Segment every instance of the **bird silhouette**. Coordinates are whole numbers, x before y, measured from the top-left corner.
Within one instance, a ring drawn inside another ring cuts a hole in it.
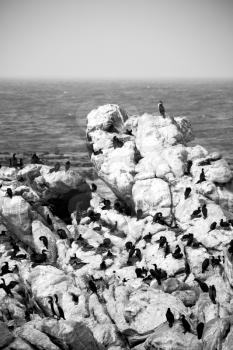
[[[204,219],[206,219],[208,214],[207,207],[206,209],[206,205],[205,203],[202,207],[202,212]]]
[[[217,225],[217,222],[212,222],[214,223],[211,223],[209,232],[216,229]]]
[[[188,198],[191,192],[192,191],[190,187],[188,187],[185,189],[184,196],[185,200]]]
[[[43,236],[41,236],[40,235],[39,240],[43,242],[43,243],[47,250],[48,248],[48,241],[47,237]]]
[[[213,303],[214,304],[216,304],[216,289],[214,285],[211,285],[209,288],[209,296],[211,300]]]
[[[166,314],[166,318],[170,328],[173,326],[174,322],[174,316],[170,309],[171,308],[168,308]]]
[[[207,269],[209,266],[209,258],[208,258],[204,259],[204,261],[202,263],[202,273],[204,273]]]
[[[9,198],[12,198],[13,197],[13,193],[11,188],[7,188],[6,192]]]
[[[184,315],[181,315],[181,321],[184,329],[184,333],[189,332],[191,332],[191,327],[187,320],[186,319]]]
[[[204,328],[204,324],[205,323],[201,322],[199,323],[198,323],[196,328],[198,337],[198,339],[201,339],[202,337],[203,332]]]
[[[207,284],[199,279],[197,278],[193,279],[198,282],[196,283],[198,283],[200,287],[203,292],[208,293],[209,292],[209,288]]]
[[[5,282],[5,281],[2,277],[1,280],[4,282],[0,284],[0,288],[1,288],[5,291],[7,295],[9,295],[13,297],[13,295],[11,291],[15,286],[19,284],[19,283],[15,281],[11,281],[7,286]]]

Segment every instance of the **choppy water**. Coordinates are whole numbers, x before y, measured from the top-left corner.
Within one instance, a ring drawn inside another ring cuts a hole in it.
[[[141,114],[145,112],[154,112],[157,107],[157,101],[162,99],[168,113],[174,116],[185,115],[191,120],[196,137],[194,143],[199,143],[211,151],[219,149],[232,165],[233,163],[233,151],[232,147],[233,133],[233,81],[165,81],[161,82],[143,81],[138,82],[120,81],[113,82],[109,81],[95,82],[63,81],[0,81],[0,152],[2,164],[10,152],[23,153],[24,158],[29,157],[32,152],[38,152],[47,163],[53,162],[56,158],[62,160],[71,159],[73,164],[89,171],[90,163],[86,150],[85,141],[85,119],[88,112],[100,105],[107,103],[116,103],[124,108],[131,114]]]

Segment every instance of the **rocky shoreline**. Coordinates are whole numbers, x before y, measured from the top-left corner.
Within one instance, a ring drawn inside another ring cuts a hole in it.
[[[201,146],[187,146],[193,138],[190,122],[185,118],[176,118],[151,115],[130,116],[117,105],[105,105],[89,113],[87,117],[87,142],[91,160],[99,178],[112,190],[101,192],[98,179],[97,188],[89,183],[75,169],[53,171],[50,165],[30,164],[19,170],[2,166],[0,170],[0,332],[0,349],[87,350],[103,349],[116,350],[130,349],[141,350],[174,350],[189,349],[200,350],[231,349],[233,342],[233,275],[232,271],[233,235],[233,194],[231,190],[233,174],[228,164],[218,152],[210,153]]]

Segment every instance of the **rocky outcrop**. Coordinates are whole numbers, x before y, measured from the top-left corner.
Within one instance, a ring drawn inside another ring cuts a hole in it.
[[[232,174],[226,162],[219,153],[210,153],[201,146],[188,146],[188,142],[193,139],[190,123],[186,118],[161,117],[147,114],[129,117],[123,109],[115,105],[105,105],[88,114],[87,137],[90,156],[97,173],[113,191],[117,197],[104,198],[103,193],[90,187],[80,175],[72,170],[54,169],[44,165],[27,165],[20,170],[9,168],[0,168],[0,332],[0,348],[30,350],[35,348],[59,350],[70,349],[146,350],[231,349],[232,342],[233,292],[232,271],[233,253],[233,235],[232,222],[233,195],[230,189]],[[175,317],[169,320],[168,310]]]

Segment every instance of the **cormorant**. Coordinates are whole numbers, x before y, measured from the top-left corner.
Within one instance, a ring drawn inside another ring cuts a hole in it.
[[[206,219],[208,214],[207,207],[206,209],[206,205],[205,203],[202,207],[202,212],[204,219]]]
[[[196,328],[199,341],[202,337],[202,336],[204,328],[204,324],[205,323],[202,322],[198,323]]]
[[[159,112],[164,119],[165,117],[165,109],[162,101],[160,100],[158,104],[158,108]]]
[[[202,182],[206,181],[204,170],[202,167],[202,171],[201,171],[199,179],[196,184],[202,183]]]
[[[68,171],[69,170],[71,165],[70,161],[67,161],[65,164],[65,171]]]
[[[193,279],[198,282],[197,283],[199,284],[199,286],[203,292],[207,293],[209,292],[209,288],[207,284],[199,279],[197,278]]]
[[[216,229],[217,223],[218,222],[215,222],[211,223],[209,232]]]
[[[187,320],[186,319],[184,315],[181,315],[181,321],[184,329],[184,333],[189,332],[191,332],[191,327]]]
[[[170,309],[171,308],[168,308],[166,314],[166,318],[168,322],[170,328],[173,326],[174,322],[174,316]]]
[[[201,213],[201,209],[199,206],[198,209],[193,211],[193,213],[191,215],[191,219],[198,218],[202,215],[200,215]]]
[[[1,280],[4,282],[0,284],[0,288],[4,289],[4,291],[5,291],[7,295],[9,295],[13,297],[13,295],[11,291],[15,286],[19,284],[19,283],[15,281],[11,281],[7,286],[5,282],[5,281],[2,277]]]
[[[46,236],[41,236],[40,235],[39,240],[43,242],[43,243],[47,250],[48,248],[48,240]]]
[[[7,188],[6,192],[9,198],[12,198],[13,197],[13,193],[11,188]]]
[[[184,196],[185,200],[188,198],[191,192],[192,191],[190,187],[188,187],[185,189]]]
[[[207,269],[209,266],[209,258],[208,258],[204,259],[204,261],[202,263],[202,273],[204,273]]]
[[[229,228],[230,226],[229,222],[224,222],[223,219],[221,219],[220,224],[221,227],[225,228]]]
[[[152,238],[152,234],[149,232],[148,234],[143,237],[143,239],[144,239],[146,243],[150,243]]]
[[[97,185],[94,183],[92,183],[91,186],[91,192],[94,192],[92,193],[96,192],[97,188]]]
[[[216,289],[214,285],[211,285],[209,288],[209,296],[211,300],[215,305],[216,303]]]

